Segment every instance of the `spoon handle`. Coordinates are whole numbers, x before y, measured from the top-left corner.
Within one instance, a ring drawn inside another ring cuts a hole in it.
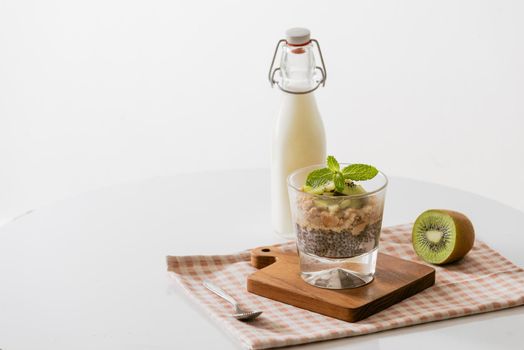
[[[234,306],[235,308],[237,307],[237,303],[233,297],[232,297],[216,285],[210,281],[208,280],[203,280],[203,285],[208,289],[224,299]]]

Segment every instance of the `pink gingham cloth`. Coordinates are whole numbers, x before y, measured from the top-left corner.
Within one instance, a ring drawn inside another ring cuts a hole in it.
[[[171,274],[193,301],[203,307],[218,325],[235,338],[247,349],[265,349],[361,335],[385,330],[508,308],[524,304],[524,270],[509,261],[483,242],[477,240],[471,252],[460,262],[444,267],[436,267],[436,281],[435,285],[383,311],[355,323],[350,323],[325,316],[249,293],[246,289],[246,277],[257,270],[250,265],[250,251],[227,255],[203,256],[167,256],[168,268]],[[411,224],[382,229],[379,251],[398,257],[422,263],[413,251],[411,243]],[[232,306],[202,286],[203,279],[209,279],[230,294],[248,309],[265,311],[257,320],[246,323],[231,318]],[[294,242],[282,244],[281,249],[293,249]]]

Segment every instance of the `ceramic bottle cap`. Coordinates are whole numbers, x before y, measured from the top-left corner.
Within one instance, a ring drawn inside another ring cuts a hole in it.
[[[309,30],[305,28],[301,28],[297,27],[298,28],[291,28],[286,31],[286,40],[288,44],[295,45],[302,45],[307,44],[310,40],[310,32]]]

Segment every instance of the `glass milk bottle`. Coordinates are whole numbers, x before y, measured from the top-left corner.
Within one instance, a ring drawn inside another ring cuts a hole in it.
[[[306,166],[324,163],[326,155],[326,143],[323,123],[315,99],[314,92],[320,85],[324,86],[327,75],[319,44],[316,40],[310,38],[310,30],[303,28],[293,28],[286,31],[286,38],[279,41],[275,50],[269,73],[269,79],[272,86],[276,85],[283,91],[281,105],[277,117],[272,136],[271,169],[271,188],[272,220],[273,228],[282,238],[294,239],[286,179],[295,170]],[[322,67],[316,66],[315,47],[318,51]],[[275,61],[280,50],[280,67],[275,67]]]

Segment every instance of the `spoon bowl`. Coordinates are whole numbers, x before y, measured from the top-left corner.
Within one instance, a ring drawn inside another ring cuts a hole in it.
[[[235,299],[209,280],[204,280],[203,284],[206,288],[227,301],[235,307],[235,313],[231,315],[238,320],[243,321],[250,321],[255,319],[261,315],[263,311],[249,311],[241,309],[238,303]]]

